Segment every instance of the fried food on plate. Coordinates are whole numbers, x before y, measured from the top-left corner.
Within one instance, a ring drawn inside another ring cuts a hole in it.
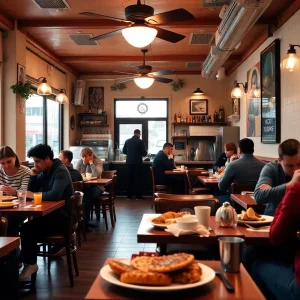
[[[108,262],[108,263],[110,267],[116,274],[121,275],[122,273],[131,271],[136,270],[135,268],[122,262],[119,260],[114,259],[110,259]]]
[[[199,281],[202,274],[202,270],[198,263],[194,261],[193,263],[184,268],[170,273],[170,274],[172,278],[172,282],[175,283],[187,284],[194,283]]]
[[[169,274],[150,272],[145,272],[137,270],[133,271],[127,272],[121,274],[120,279],[121,282],[132,284],[150,285],[157,286],[166,286],[171,284],[172,282],[171,276]]]
[[[169,211],[156,218],[152,219],[152,222],[155,224],[166,224],[166,220],[171,219],[173,219],[181,217],[186,214],[189,214],[189,212],[181,212],[177,213],[175,212]]]
[[[147,272],[149,271],[149,267],[151,263],[154,258],[155,257],[143,256],[138,256],[140,257],[135,257],[135,258],[131,260],[131,265],[135,268],[142,271]]]
[[[258,214],[257,214],[251,207],[247,209],[247,211],[242,210],[242,211],[238,219],[240,220],[247,221],[265,221],[265,218]]]

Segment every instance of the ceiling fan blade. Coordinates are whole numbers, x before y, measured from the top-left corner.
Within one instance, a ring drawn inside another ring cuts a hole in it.
[[[155,81],[163,83],[170,83],[174,80],[172,79],[165,78],[159,77],[152,77]]]
[[[90,39],[91,40],[99,40],[109,37],[111,37],[117,34],[121,33],[122,29],[120,29],[107,33],[100,35],[97,36]]]
[[[82,12],[78,14],[91,17],[98,17],[112,20],[117,21],[131,23],[133,22],[129,21],[128,21],[124,19],[116,18],[104,15],[88,12]]]
[[[135,76],[139,76],[139,74],[126,72],[113,71],[113,73],[122,74],[131,75]]]
[[[145,19],[148,22],[152,24],[162,24],[172,22],[180,21],[193,20],[195,19],[193,15],[186,10],[182,8],[178,8],[180,9],[177,9],[169,11],[159,14],[151,16]]]
[[[160,70],[162,71],[152,72],[148,74],[150,75],[159,76],[164,75],[168,75],[175,74],[175,73],[174,71],[166,70]]]
[[[124,83],[134,80],[134,78],[127,78],[129,79],[118,80],[118,83]]]
[[[156,29],[158,31],[156,37],[169,42],[176,43],[184,39],[185,37],[186,36],[177,33],[160,28],[155,26],[150,26]]]

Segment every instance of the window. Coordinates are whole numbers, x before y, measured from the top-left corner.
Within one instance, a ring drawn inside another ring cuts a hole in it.
[[[62,148],[62,105],[56,102],[49,96],[42,96],[34,94],[26,101],[26,118],[25,122],[26,130],[26,154],[31,147],[36,145],[40,143],[45,143],[49,145],[53,149],[54,153],[54,157],[58,157],[59,152]]]
[[[122,150],[125,142],[128,138],[132,137],[135,129],[141,129],[141,138],[145,143],[146,149],[148,150],[148,154],[155,154],[162,149],[163,144],[167,141],[167,129],[168,107],[168,103],[167,99],[141,99],[137,100],[131,99],[115,99],[115,131],[115,142],[119,145],[119,149]]]

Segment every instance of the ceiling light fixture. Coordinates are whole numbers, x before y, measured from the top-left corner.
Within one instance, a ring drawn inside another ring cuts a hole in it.
[[[126,28],[122,30],[122,33],[124,37],[127,41],[128,43],[135,47],[141,48],[146,46],[150,44],[153,41],[157,34],[157,30],[153,28],[143,25],[133,25],[130,27]]]
[[[135,82],[137,86],[143,89],[146,89],[150,87],[154,82],[154,78],[149,77],[145,76],[141,76],[143,77],[134,78],[134,82]]]
[[[198,95],[196,96],[201,95],[202,95],[205,93],[199,88],[197,88],[193,93],[193,95]]]
[[[40,95],[50,95],[52,94],[52,90],[51,86],[47,83],[47,81],[45,77],[40,77],[38,80],[39,82],[41,78],[42,80],[37,89],[37,94]]]
[[[58,93],[55,99],[55,101],[61,104],[67,104],[69,100],[67,96],[66,95],[66,91],[63,89],[61,89],[59,93],[59,95]]]
[[[231,98],[235,99],[237,98],[241,98],[242,94],[242,89],[241,91],[240,85],[242,85],[245,93],[247,93],[248,89],[248,82],[245,82],[245,84],[241,83],[239,83],[236,81],[234,81],[234,86],[235,86],[233,90],[231,92]]]
[[[300,67],[299,61],[299,57],[296,54],[295,46],[296,47],[300,47],[300,45],[296,45],[290,44],[289,47],[290,47],[288,51],[287,50],[287,54],[282,62],[281,67],[282,65],[282,69],[287,71],[292,72],[299,69]]]

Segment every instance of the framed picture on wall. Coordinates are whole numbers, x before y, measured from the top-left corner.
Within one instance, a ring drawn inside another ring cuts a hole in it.
[[[88,92],[89,109],[93,110],[96,112],[101,109],[104,110],[104,87],[89,87]]]
[[[261,143],[280,143],[280,93],[281,95],[280,86],[280,40],[276,39],[265,49],[261,53],[261,83]]]
[[[25,83],[26,75],[25,67],[23,65],[19,64],[17,64],[17,82],[20,83]]]
[[[190,99],[190,115],[207,115],[208,113],[208,100],[206,99]]]

